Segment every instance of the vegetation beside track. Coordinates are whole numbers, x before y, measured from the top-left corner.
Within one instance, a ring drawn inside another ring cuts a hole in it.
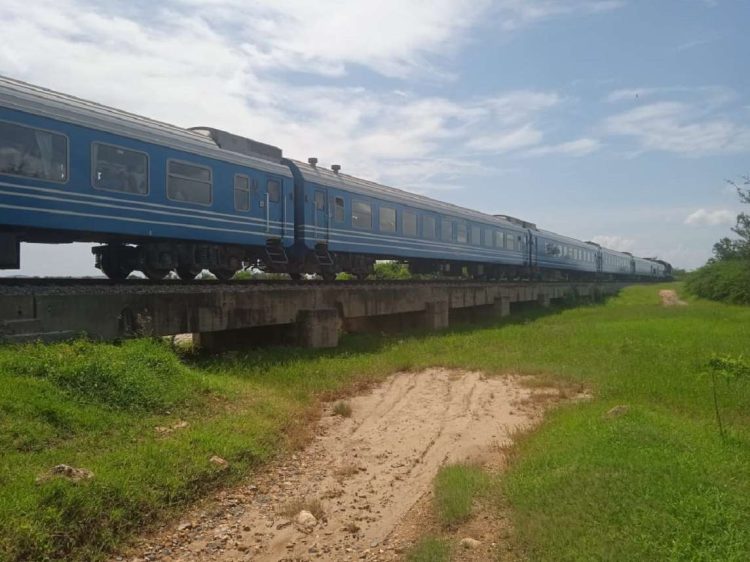
[[[694,300],[687,306],[662,308],[657,291],[677,285],[633,287],[603,305],[523,313],[499,324],[459,328],[437,335],[347,337],[337,350],[273,349],[206,358],[175,350],[162,341],[137,340],[117,345],[82,342],[0,348],[0,484],[0,559],[97,559],[141,527],[169,515],[217,486],[235,481],[279,452],[305,439],[305,427],[318,411],[318,399],[342,396],[397,371],[439,366],[474,369],[497,374],[512,371],[585,384],[594,392],[594,401],[557,408],[540,429],[520,440],[504,483],[480,491],[484,478],[472,476],[464,488],[473,494],[503,494],[502,502],[487,503],[509,505],[516,528],[516,544],[534,560],[649,559],[743,560],[750,557],[750,481],[742,475],[750,473],[750,381],[738,380],[718,386],[726,437],[723,441],[716,428],[710,378],[702,375],[713,355],[740,357],[750,340],[750,309]],[[77,483],[55,478],[34,481],[60,462],[93,471],[94,477]],[[467,504],[454,496],[446,506],[460,521]],[[605,412],[621,403],[630,407],[622,416],[609,418]],[[426,542],[423,551],[450,550],[438,539]],[[226,467],[210,462],[213,455],[226,459]]]

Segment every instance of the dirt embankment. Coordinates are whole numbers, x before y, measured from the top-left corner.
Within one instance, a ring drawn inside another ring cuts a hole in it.
[[[305,449],[264,470],[238,489],[222,492],[209,504],[184,515],[180,522],[143,541],[127,559],[177,561],[218,560],[222,561],[337,560],[399,560],[414,533],[402,533],[405,527],[412,526],[410,511],[430,494],[433,479],[443,463],[484,460],[489,451],[497,451],[508,445],[513,433],[540,420],[544,403],[557,391],[525,388],[517,377],[486,377],[479,373],[438,370],[397,374],[365,395],[350,399],[351,418],[327,415],[318,424],[313,441]],[[311,512],[313,519],[298,514],[302,510]]]
[[[686,306],[688,303],[680,299],[676,291],[672,290],[660,290],[659,295],[663,306]]]

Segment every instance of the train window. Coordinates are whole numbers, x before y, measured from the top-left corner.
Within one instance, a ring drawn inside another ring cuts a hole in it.
[[[402,213],[402,225],[403,235],[410,236],[417,237],[417,217],[416,213],[407,210]]]
[[[235,209],[239,211],[246,211],[250,210],[251,201],[250,192],[250,179],[244,175],[236,174],[234,177],[234,201]]]
[[[436,238],[436,221],[434,217],[425,215],[422,219],[422,234],[424,238],[432,240]]]
[[[64,135],[52,132],[0,121],[0,173],[33,178],[62,183],[68,182],[68,140]]]
[[[457,225],[457,241],[461,243],[468,243],[468,232],[467,225],[460,221]]]
[[[501,231],[496,231],[498,230],[494,231],[494,244],[496,248],[503,248],[505,244],[504,243],[504,233]]]
[[[271,179],[272,180],[268,180],[267,187],[269,199],[270,202],[279,202],[281,198],[281,185],[279,181]]]
[[[505,236],[505,246],[507,249],[514,250],[516,249],[515,240],[515,236],[511,233],[506,233]]]
[[[146,153],[135,151],[112,145],[95,142],[92,146],[92,186],[97,189],[122,192],[140,195],[147,195],[149,191],[149,174],[148,157]]]
[[[372,211],[371,206],[368,202],[354,200],[352,203],[352,224],[354,227],[366,229],[372,229]]]
[[[488,229],[484,229],[483,232],[483,246],[486,247],[492,247],[493,245],[493,234],[492,230]]]
[[[334,220],[339,223],[344,223],[345,212],[344,203],[344,199],[340,197],[335,197],[334,202]]]
[[[212,204],[212,170],[207,167],[172,160],[168,160],[167,195],[170,200],[208,205]]]
[[[386,207],[381,207],[379,214],[379,227],[381,232],[396,232],[396,210],[392,208]]]
[[[448,242],[453,240],[453,224],[448,218],[444,217],[441,220],[441,240]]]
[[[481,229],[477,226],[472,226],[471,229],[471,243],[474,245],[481,245]]]

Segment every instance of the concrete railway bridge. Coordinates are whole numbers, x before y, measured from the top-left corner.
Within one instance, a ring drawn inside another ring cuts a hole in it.
[[[531,304],[548,307],[552,301],[573,297],[590,299],[617,293],[627,283],[547,283],[440,281],[348,282],[238,282],[220,283],[208,281],[189,283],[136,281],[120,284],[98,280],[4,279],[0,285],[0,342],[51,341],[85,335],[93,339],[110,340],[142,336],[163,336],[191,333],[201,347],[214,351],[277,343],[315,348],[336,347],[341,333],[406,328],[437,330],[449,327],[452,321],[507,316],[520,306]]]

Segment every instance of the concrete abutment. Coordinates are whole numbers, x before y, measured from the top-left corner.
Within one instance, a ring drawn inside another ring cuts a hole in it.
[[[555,301],[583,299],[616,294],[626,283],[498,283],[459,281],[306,284],[298,283],[158,284],[144,291],[142,285],[85,284],[67,292],[41,284],[30,289],[19,279],[17,292],[6,286],[0,294],[0,341],[53,340],[85,334],[92,339],[115,340],[130,337],[156,337],[193,332],[195,343],[211,352],[274,345],[326,348],[335,347],[342,332],[429,330],[442,330],[457,322],[484,321],[503,318],[528,306],[549,306]]]

